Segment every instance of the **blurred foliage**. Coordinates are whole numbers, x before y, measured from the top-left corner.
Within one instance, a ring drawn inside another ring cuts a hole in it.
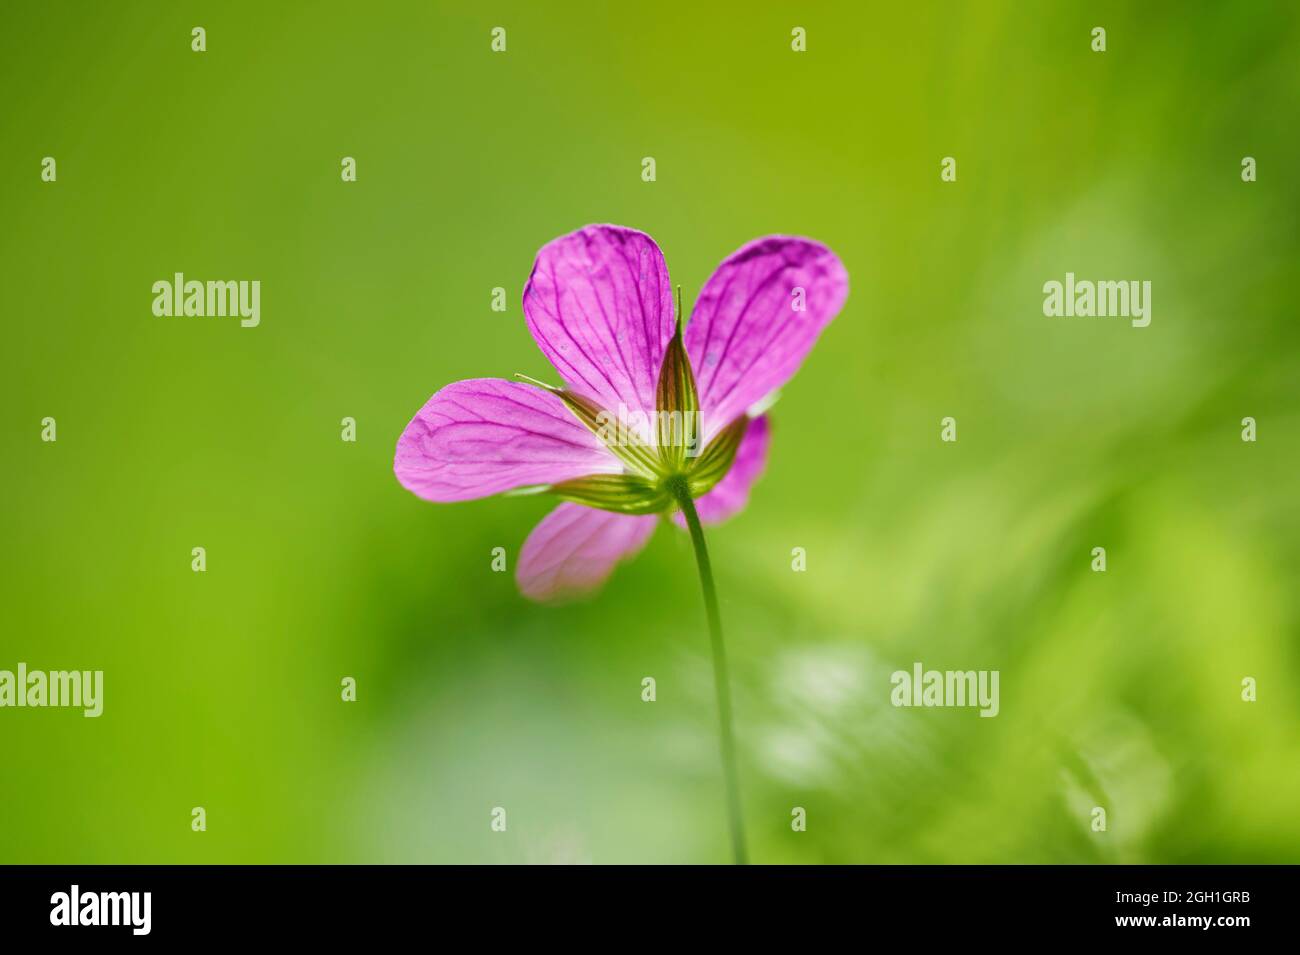
[[[551,504],[536,497],[434,507],[400,490],[390,471],[396,435],[430,393],[457,377],[553,374],[531,341],[516,303],[538,246],[589,221],[635,225],[657,237],[689,301],[724,255],[765,232],[807,233],[836,248],[852,275],[850,302],[773,410],[772,458],[747,511],[710,534],[732,661],[752,857],[763,862],[1295,862],[1300,855],[1300,591],[1297,263],[1297,13],[1292,3],[815,4],[497,4],[20,3],[0,11],[2,264],[8,311],[0,369],[3,477],[0,664],[105,669],[105,713],[0,711],[0,860],[36,862],[397,861],[725,861],[727,853],[706,634],[687,539],[669,527],[593,601],[550,610],[526,603],[489,563],[492,547],[516,549]],[[916,661],[937,669],[1000,669],[1001,715],[890,707],[889,674]],[[152,317],[150,283],[173,274],[262,281],[262,324]],[[1152,281],[1153,322],[1043,317],[1041,286],[1064,275]],[[939,182],[940,157],[957,157],[958,182]],[[1109,832],[1089,831],[1091,806],[1107,807]],[[340,157],[357,157],[358,182],[340,183]],[[58,418],[58,443],[38,441],[43,416]],[[489,310],[492,287],[510,289],[509,312]],[[358,444],[338,440],[343,415],[357,418]],[[358,702],[339,702],[342,676],[357,677]],[[492,806],[509,810],[507,833],[488,830]],[[937,440],[944,415],[958,419],[956,444]],[[1108,548],[1108,572],[1089,572],[1092,547]],[[38,179],[44,155],[58,158],[58,183]],[[508,28],[508,53],[488,50],[495,25]],[[808,53],[790,52],[792,26],[807,28]],[[1258,679],[1259,702],[1240,702],[1242,677]],[[1258,443],[1239,440],[1244,415],[1259,420]],[[208,572],[189,571],[194,545],[208,548]],[[1244,155],[1258,158],[1259,182],[1240,181]],[[208,832],[189,831],[194,805],[207,807]],[[1108,28],[1108,52],[1088,48],[1095,25]],[[207,28],[208,52],[190,52],[194,25]],[[791,807],[807,808],[807,832],[790,831]],[[657,157],[658,182],[639,180],[645,155]],[[794,546],[807,548],[807,572],[790,571]],[[657,678],[657,702],[639,699],[645,675]]]

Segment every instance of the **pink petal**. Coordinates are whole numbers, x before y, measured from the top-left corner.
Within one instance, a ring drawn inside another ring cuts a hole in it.
[[[597,588],[606,580],[620,560],[631,557],[643,547],[655,529],[658,519],[655,515],[635,516],[594,509],[566,501],[550,513],[535,527],[523,545],[516,572],[516,580],[522,593],[533,600],[546,601],[576,596]]]
[[[403,486],[426,500],[445,502],[468,500],[523,486],[552,483],[595,473],[621,473],[622,465],[555,395],[531,385],[495,379],[475,379],[456,382],[441,389],[418,411],[398,440],[393,471]]]
[[[798,369],[824,327],[837,315],[849,291],[847,274],[840,260],[824,245],[801,237],[769,236],[747,244],[724,261],[704,285],[683,337],[699,388],[706,441],[751,406],[785,383]],[[796,311],[794,290],[803,288],[806,311]]]
[[[770,440],[770,424],[765,414],[751,421],[739,445],[731,468],[719,483],[695,502],[702,523],[713,524],[725,521],[746,506],[751,488],[765,468]],[[687,527],[681,512],[675,512],[674,519],[682,528]]]
[[[666,346],[674,331],[672,292],[662,252],[648,235],[631,229],[606,225],[589,227],[551,241],[540,250],[524,292],[523,309],[535,340],[569,387],[594,400],[613,414],[619,414],[621,404],[629,415],[638,412],[648,415],[654,412],[656,385]]]

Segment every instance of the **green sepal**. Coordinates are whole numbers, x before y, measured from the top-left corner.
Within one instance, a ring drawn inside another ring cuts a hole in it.
[[[523,375],[516,375],[523,381],[553,393],[559,397],[579,421],[601,440],[612,453],[633,470],[648,477],[658,474],[659,469],[658,462],[654,450],[634,431],[630,429],[615,415],[606,411],[595,402],[570,390],[553,387]]]
[[[511,489],[501,492],[500,496],[505,497],[519,497],[536,495],[550,491],[550,485],[542,484],[535,485],[526,485]]]
[[[555,484],[550,487],[550,491],[563,499],[594,508],[632,515],[647,515],[663,511],[671,505],[672,498],[667,489],[638,476],[630,474],[597,474]]]
[[[687,475],[688,484],[692,497],[698,498],[709,492],[729,471],[734,461],[737,450],[752,419],[742,415],[717,434],[694,461]]]
[[[689,461],[699,453],[700,425],[699,404],[696,384],[688,356],[683,343],[680,315],[673,338],[668,346],[661,369],[656,396],[659,456],[668,474],[682,473]]]

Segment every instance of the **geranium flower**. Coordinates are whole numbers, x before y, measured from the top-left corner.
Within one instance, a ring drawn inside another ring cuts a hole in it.
[[[397,444],[394,470],[402,486],[428,501],[458,502],[510,491],[547,491],[565,499],[529,534],[517,562],[516,579],[522,594],[539,601],[570,597],[599,588],[619,562],[636,554],[648,541],[662,515],[681,508],[666,483],[675,474],[687,476],[702,523],[717,524],[742,509],[766,462],[770,433],[767,415],[746,416],[794,374],[820,333],[841,308],[847,293],[847,273],[827,247],[803,237],[770,236],[750,242],[724,261],[705,284],[681,338],[688,361],[684,372],[696,389],[697,417],[686,407],[666,408],[658,401],[665,361],[676,338],[672,289],[662,251],[647,234],[620,226],[590,226],[547,243],[539,252],[522,299],[529,330],[566,385],[562,390],[496,378],[455,381],[432,396],[406,427]],[[682,411],[682,436],[695,442],[695,449],[660,441],[660,412]]]
[[[738,864],[746,857],[721,619],[701,523],[718,523],[742,509],[766,461],[770,428],[763,407],[796,370],[847,297],[847,273],[827,247],[800,237],[770,236],[753,241],[726,259],[704,285],[686,329],[674,315],[672,290],[662,252],[646,233],[615,226],[589,226],[543,246],[524,290],[523,307],[532,336],[565,382],[561,388],[530,380],[476,379],[452,383],[433,395],[406,427],[397,444],[394,471],[402,485],[428,501],[462,501],[504,492],[545,491],[565,500],[528,535],[517,563],[516,579],[523,594],[538,601],[586,592],[602,584],[618,562],[639,552],[665,514],[689,529],[695,550],[711,638],[732,846]]]

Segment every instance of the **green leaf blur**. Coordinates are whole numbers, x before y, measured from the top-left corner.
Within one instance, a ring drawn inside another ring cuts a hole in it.
[[[0,862],[721,862],[728,859],[706,633],[686,534],[668,526],[591,601],[547,609],[517,595],[513,565],[526,534],[556,503],[550,494],[432,506],[397,486],[393,444],[416,408],[450,380],[522,373],[556,380],[525,327],[518,298],[540,245],[593,221],[639,227],[659,241],[688,308],[715,265],[750,238],[780,231],[825,241],[849,268],[852,295],[772,412],[771,460],[744,513],[708,533],[730,654],[750,851],[755,862],[1295,862],[1300,855],[1300,529],[1300,330],[1295,322],[1300,91],[1294,3],[585,4],[91,3],[13,0],[0,9],[0,253],[6,312],[1,372],[0,665],[104,670],[104,711],[0,709]],[[891,707],[889,675],[919,662],[936,669],[999,669],[1001,713]],[[197,278],[261,280],[261,323],[152,315],[150,284],[182,271]],[[1152,281],[1152,323],[1044,316],[1042,286],[1065,276]],[[1107,807],[1108,832],[1090,831],[1091,807]],[[57,158],[58,182],[40,181],[43,156]],[[43,417],[57,418],[58,442],[39,440]],[[207,53],[190,51],[192,27],[207,29]],[[206,807],[207,832],[190,831],[192,807]],[[507,28],[507,53],[490,51],[494,26]],[[1108,29],[1108,52],[1089,49],[1096,25]],[[190,571],[194,546],[207,548],[207,572]],[[952,416],[960,439],[941,442],[940,419]],[[807,29],[807,53],[791,52],[793,27]],[[1258,160],[1258,182],[1240,179],[1244,156]],[[356,418],[356,443],[339,440],[342,418]],[[508,810],[508,831],[489,829],[495,806]],[[1090,570],[1092,548],[1107,548],[1107,571]],[[791,831],[792,808],[807,809],[807,832]],[[342,158],[356,158],[357,181],[340,181]],[[1258,680],[1257,702],[1240,700],[1244,677]],[[940,180],[942,158],[956,158],[957,181]],[[1258,441],[1240,440],[1245,416],[1258,421]]]

